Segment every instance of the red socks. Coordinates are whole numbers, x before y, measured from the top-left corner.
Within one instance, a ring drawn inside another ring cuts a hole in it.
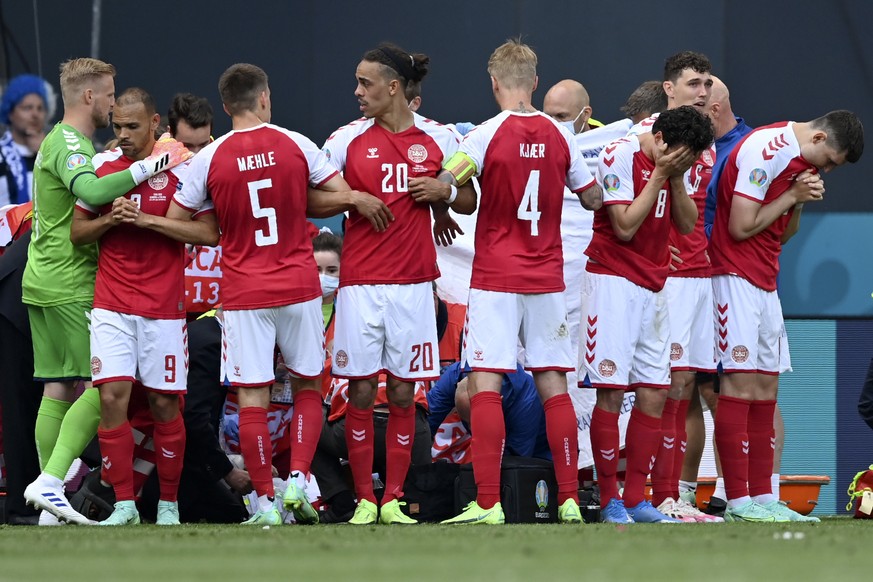
[[[239,412],[239,438],[241,452],[252,482],[253,487],[259,496],[265,495],[272,498],[275,494],[272,478],[272,445],[267,420],[267,411],[263,407],[242,407]]]
[[[365,499],[375,504],[377,502],[373,491],[372,476],[374,449],[374,437],[373,408],[361,409],[356,408],[349,403],[346,409],[346,416],[345,435],[348,452],[348,459],[354,482],[356,495],[359,501]]]
[[[576,417],[571,398],[568,394],[560,394],[550,398],[544,403],[547,437],[552,454],[555,474],[558,485],[558,491],[557,502],[560,507],[566,500],[572,498],[578,503],[578,438]]]
[[[644,492],[647,478],[654,465],[656,454],[662,441],[661,434],[661,418],[646,415],[634,406],[631,415],[626,436],[626,452],[627,462],[626,477],[623,498],[626,507],[634,507],[644,500]]]
[[[651,473],[652,487],[652,503],[656,508],[666,499],[673,496],[673,486],[672,479],[676,460],[676,450],[679,446],[676,435],[677,416],[679,404],[677,400],[668,398],[665,403],[661,418],[661,441],[656,454],[656,461]],[[678,480],[675,487],[678,488]]]
[[[294,409],[292,424],[289,428],[290,449],[291,453],[290,473],[299,472],[305,474],[309,473],[312,460],[321,434],[323,414],[321,392],[314,390],[301,390],[294,397]]]
[[[102,473],[105,481],[111,483],[115,491],[117,501],[131,501],[135,500],[133,485],[133,460],[134,440],[130,424],[126,422],[116,428],[107,430],[99,429],[98,434],[102,460]]]
[[[489,509],[500,501],[500,484],[502,456],[505,442],[505,425],[501,394],[494,392],[480,392],[471,397],[471,424],[474,479],[477,486],[477,504],[484,509]]]
[[[620,414],[609,412],[595,405],[592,417],[590,431],[590,435],[598,483],[600,488],[601,507],[605,507],[610,500],[619,498],[616,475],[618,466],[620,444],[618,423]]]
[[[386,435],[386,471],[385,488],[382,500],[382,505],[402,496],[402,491],[411,461],[411,454],[415,431],[415,420],[416,408],[414,404],[404,408],[390,404]]]
[[[751,402],[747,400],[726,396],[720,393],[716,414],[714,435],[724,474],[725,490],[728,500],[738,499],[749,495],[748,481],[749,475],[749,459],[750,441],[748,431]],[[768,490],[764,493],[770,493],[769,486],[769,475],[772,471],[773,456],[771,451],[770,458],[770,465],[768,469],[767,484]],[[770,430],[772,430],[772,411],[770,421]]]
[[[186,433],[182,415],[178,414],[173,420],[163,423],[155,421],[154,433],[156,466],[158,473],[160,492],[160,499],[164,501],[177,501],[179,484],[183,465],[186,440]]]
[[[754,401],[750,403],[748,419],[749,459],[748,477],[749,491],[750,496],[767,495],[772,493],[771,476],[773,469],[775,442],[775,431],[773,425],[776,403],[775,399],[764,401]]]
[[[690,404],[690,400],[679,400],[676,415],[675,436],[676,434],[676,446],[674,447],[673,470],[671,478],[671,497],[677,500],[679,493],[679,482],[681,476],[685,455],[687,443],[686,418],[688,409]],[[698,397],[696,394],[692,397]]]

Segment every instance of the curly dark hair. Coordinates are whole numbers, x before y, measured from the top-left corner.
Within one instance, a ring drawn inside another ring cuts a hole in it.
[[[692,51],[683,51],[667,58],[665,62],[663,80],[675,83],[681,75],[682,71],[689,68],[699,73],[704,73],[711,72],[712,68],[712,64],[706,55]]]
[[[663,140],[668,146],[687,145],[693,152],[702,152],[711,146],[714,140],[714,132],[712,124],[708,117],[701,113],[695,108],[691,106],[683,106],[678,108],[662,112],[653,124],[652,129],[653,134],[660,132]]]
[[[832,146],[838,152],[846,151],[846,162],[855,163],[860,159],[864,148],[864,133],[861,121],[853,112],[845,110],[830,111],[825,115],[810,122],[813,128],[825,131]]]

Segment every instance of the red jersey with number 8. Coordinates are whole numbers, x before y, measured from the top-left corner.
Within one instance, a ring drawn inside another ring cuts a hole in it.
[[[668,247],[668,240],[671,226],[671,193],[669,180],[665,181],[661,187],[656,201],[631,240],[623,242],[615,233],[607,208],[613,204],[630,205],[646,187],[656,164],[643,153],[637,136],[629,135],[610,144],[600,154],[597,178],[603,189],[603,206],[595,213],[593,238],[586,252],[590,259],[586,268],[589,272],[622,277],[641,287],[657,292],[663,288],[669,272],[670,255]]]
[[[232,131],[208,146],[192,159],[189,174],[174,199],[177,204],[190,211],[200,208],[208,198],[212,198],[222,234],[222,303],[225,309],[258,309],[304,302],[321,296],[321,289],[306,217],[308,187],[321,185],[338,173],[315,144],[300,134],[269,124],[263,124],[249,129]]]
[[[505,111],[478,126],[466,136],[459,149],[473,161],[480,182],[481,192],[475,238],[475,250],[470,288],[510,293],[533,294],[560,292],[564,290],[562,245],[560,228],[564,186],[577,193],[595,184],[594,180],[577,148],[570,144],[572,136],[552,119],[541,112],[523,113]]]

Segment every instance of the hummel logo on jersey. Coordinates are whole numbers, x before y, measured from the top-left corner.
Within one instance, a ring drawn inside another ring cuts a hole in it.
[[[642,180],[645,181],[649,181],[651,173],[651,170],[647,170],[643,169],[645,170],[641,170],[642,176]]]
[[[397,443],[402,446],[408,446],[410,443],[410,435],[406,434],[406,435],[397,434]]]
[[[366,429],[356,430],[352,429],[352,436],[353,440],[360,442],[364,441],[366,437]]]
[[[789,145],[783,134],[780,135],[769,141],[766,147],[762,151],[762,157],[766,160],[772,159],[778,151],[781,148]]]
[[[374,159],[379,158],[378,152],[378,148],[376,147],[371,147],[373,148],[368,148],[368,154],[366,157],[369,159]]]
[[[663,438],[663,447],[666,449],[672,449],[674,446],[675,438],[672,438],[665,436]]]
[[[685,441],[680,441],[680,449],[682,453],[685,453],[686,449],[687,442]]]
[[[176,458],[176,453],[167,449],[163,447],[161,447],[161,452],[164,458],[172,459]]]
[[[482,361],[483,359],[483,351],[481,350],[474,350],[474,360],[477,361]]]
[[[774,449],[775,451],[776,440],[775,435],[774,437],[770,437],[770,443],[771,449]]]
[[[600,452],[603,459],[609,461],[609,460],[613,460],[615,457],[615,448],[614,448],[606,450],[602,449],[601,448]]]
[[[111,461],[109,461],[109,457],[107,456],[103,456],[102,459],[102,464],[104,469],[106,470],[110,470],[112,465]]]
[[[742,450],[743,454],[744,454],[748,455],[749,451],[749,441],[747,440],[743,440],[742,442],[741,440]]]
[[[657,457],[653,455],[650,460],[649,467],[648,467],[650,472],[651,472],[655,464],[656,458]]]

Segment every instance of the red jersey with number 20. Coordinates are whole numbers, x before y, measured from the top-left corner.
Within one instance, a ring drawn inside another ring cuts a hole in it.
[[[330,136],[324,145],[324,151],[335,167],[342,171],[345,179],[351,188],[368,193],[381,199],[390,209],[395,219],[384,232],[376,232],[367,219],[352,209],[349,214],[342,253],[340,285],[409,284],[435,280],[439,275],[431,225],[430,205],[413,201],[408,191],[408,178],[436,177],[444,163],[458,148],[458,141],[451,129],[414,113],[414,125],[403,131],[394,134],[381,126],[373,119],[359,119],[339,129]]]
[[[185,245],[155,231],[121,223],[105,232],[99,242],[98,268],[95,284],[94,307],[153,319],[181,319],[185,317],[184,288]],[[158,216],[165,216],[180,181],[185,174],[188,164],[183,164],[170,171],[160,173],[130,190],[124,197],[134,201],[143,212]],[[99,177],[127,170],[133,162],[117,148],[97,155],[91,160]],[[94,216],[111,213],[112,203],[96,208],[78,199],[75,210]],[[211,211],[211,205],[206,203],[200,211]]]
[[[729,220],[734,197],[739,196],[764,205],[770,204],[792,186],[797,175],[806,170],[818,170],[801,156],[799,143],[793,131],[793,122],[784,122],[757,129],[749,134],[732,150],[719,181],[717,207],[710,248],[714,274],[735,274],[766,291],[776,291],[779,260],[782,245],[781,238],[794,211],[793,207],[762,231],[742,241],[734,240],[729,231]]]
[[[525,113],[504,111],[477,127],[466,136],[459,149],[473,160],[482,192],[478,211],[471,288],[509,293],[534,294],[560,292],[564,290],[562,245],[560,228],[564,186],[577,193],[594,185],[594,180],[578,150],[571,142],[572,136],[552,119],[541,112]]]
[[[338,173],[314,143],[300,134],[269,124],[262,124],[252,128],[231,131],[208,146],[192,159],[189,173],[175,199],[176,203],[188,210],[197,210],[210,196],[214,204],[222,234],[222,301],[224,308],[233,310],[266,308],[303,302],[322,296],[306,216],[308,186],[319,186]]]
[[[607,209],[611,204],[631,205],[645,187],[656,165],[640,148],[639,138],[634,134],[611,143],[601,152],[597,174],[598,182],[602,185],[604,206],[595,213],[593,238],[586,252],[590,259],[586,268],[589,272],[622,277],[641,287],[657,292],[663,288],[669,272],[670,254],[668,248],[668,239],[671,226],[671,195],[669,179],[662,185],[656,201],[631,240],[623,241],[616,235]]]

